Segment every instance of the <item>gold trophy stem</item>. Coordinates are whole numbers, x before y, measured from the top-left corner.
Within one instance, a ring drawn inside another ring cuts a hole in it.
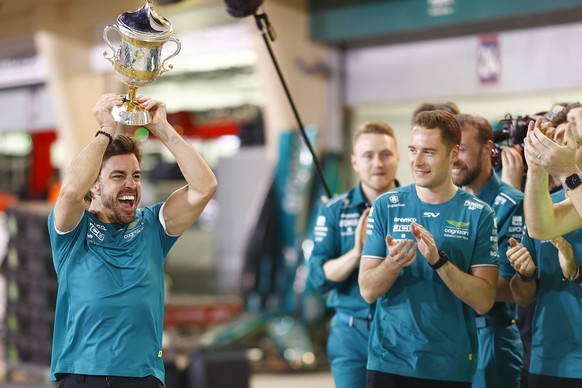
[[[136,95],[137,87],[133,86],[129,86],[128,94],[127,96],[127,100],[131,103],[128,105],[132,108],[131,110],[132,112],[135,108],[140,109],[136,107],[137,103],[136,102]]]
[[[122,105],[118,107],[117,106],[112,109],[112,114],[117,122],[130,126],[141,126],[149,124],[151,121],[151,117],[148,111],[141,109],[136,99],[137,86],[129,86],[128,94],[127,94]]]

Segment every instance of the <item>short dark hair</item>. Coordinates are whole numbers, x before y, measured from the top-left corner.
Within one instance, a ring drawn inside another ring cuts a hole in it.
[[[466,126],[472,126],[476,128],[478,133],[478,140],[481,145],[485,145],[489,141],[494,141],[494,136],[492,127],[490,123],[484,118],[482,116],[466,114],[459,114],[455,116],[462,130]]]
[[[365,122],[358,127],[354,133],[352,140],[352,149],[355,144],[357,140],[361,135],[366,134],[375,134],[386,135],[394,139],[396,145],[396,138],[393,130],[391,126],[385,122],[377,120],[379,121],[371,121]]]
[[[427,111],[438,110],[443,110],[455,115],[459,114],[460,110],[455,102],[449,101],[444,103],[437,103],[427,102],[423,103],[416,108],[413,112],[413,121],[417,114],[421,112]]]
[[[115,136],[112,141],[107,147],[104,154],[102,159],[101,166],[102,167],[105,161],[114,156],[131,154],[135,155],[140,164],[142,159],[141,143],[135,137],[127,135],[121,134]],[[85,201],[90,202],[93,198],[91,191],[90,191],[84,197]]]
[[[413,122],[413,126],[418,126],[429,129],[437,128],[440,132],[443,143],[449,153],[453,149],[455,145],[459,145],[461,142],[461,130],[458,122],[452,114],[443,110],[433,110],[431,111],[423,111],[416,115]]]

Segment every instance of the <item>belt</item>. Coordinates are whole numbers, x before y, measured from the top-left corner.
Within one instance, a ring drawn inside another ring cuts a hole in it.
[[[337,316],[339,319],[341,321],[348,324],[350,327],[359,326],[365,326],[368,328],[370,328],[372,320],[373,320],[373,315],[370,314],[368,317],[364,318],[357,317],[342,313],[336,313],[335,316]]]
[[[496,318],[481,316],[475,318],[475,322],[478,329],[483,328],[490,326],[499,326],[504,327],[512,325],[516,323],[516,319],[504,318]]]

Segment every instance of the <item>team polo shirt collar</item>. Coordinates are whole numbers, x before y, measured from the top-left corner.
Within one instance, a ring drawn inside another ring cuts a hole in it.
[[[352,198],[351,203],[352,206],[360,206],[371,207],[372,204],[368,202],[363,192],[362,185],[361,181],[355,190],[353,190]],[[394,179],[395,188],[400,187],[400,182],[396,179]]]
[[[353,196],[351,201],[351,205],[355,207],[363,206],[366,207],[370,207],[371,204],[369,204],[363,192],[362,186],[361,182],[357,185],[357,189],[353,191]]]
[[[477,195],[478,198],[485,202],[489,204],[493,203],[498,192],[498,189],[501,184],[501,180],[493,169],[491,175],[486,185],[482,189]]]

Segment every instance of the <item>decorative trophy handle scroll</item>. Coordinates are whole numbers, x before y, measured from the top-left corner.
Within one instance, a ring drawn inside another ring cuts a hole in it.
[[[172,69],[172,65],[165,62],[176,56],[181,50],[181,44],[179,40],[172,36],[173,30],[171,24],[168,20],[157,14],[153,7],[151,0],[147,0],[145,5],[136,11],[123,13],[118,17],[117,24],[107,25],[103,32],[103,39],[113,52],[113,55],[105,51],[103,55],[113,66],[118,79],[129,87],[128,93],[123,104],[112,109],[112,114],[116,121],[123,124],[133,126],[140,126],[148,124],[151,120],[149,112],[142,110],[136,100],[136,92],[139,87],[148,85],[160,75]],[[162,61],[161,49],[169,41],[176,43],[176,50]],[[117,31],[121,37],[120,46],[116,49],[110,42],[108,34],[112,30]]]

